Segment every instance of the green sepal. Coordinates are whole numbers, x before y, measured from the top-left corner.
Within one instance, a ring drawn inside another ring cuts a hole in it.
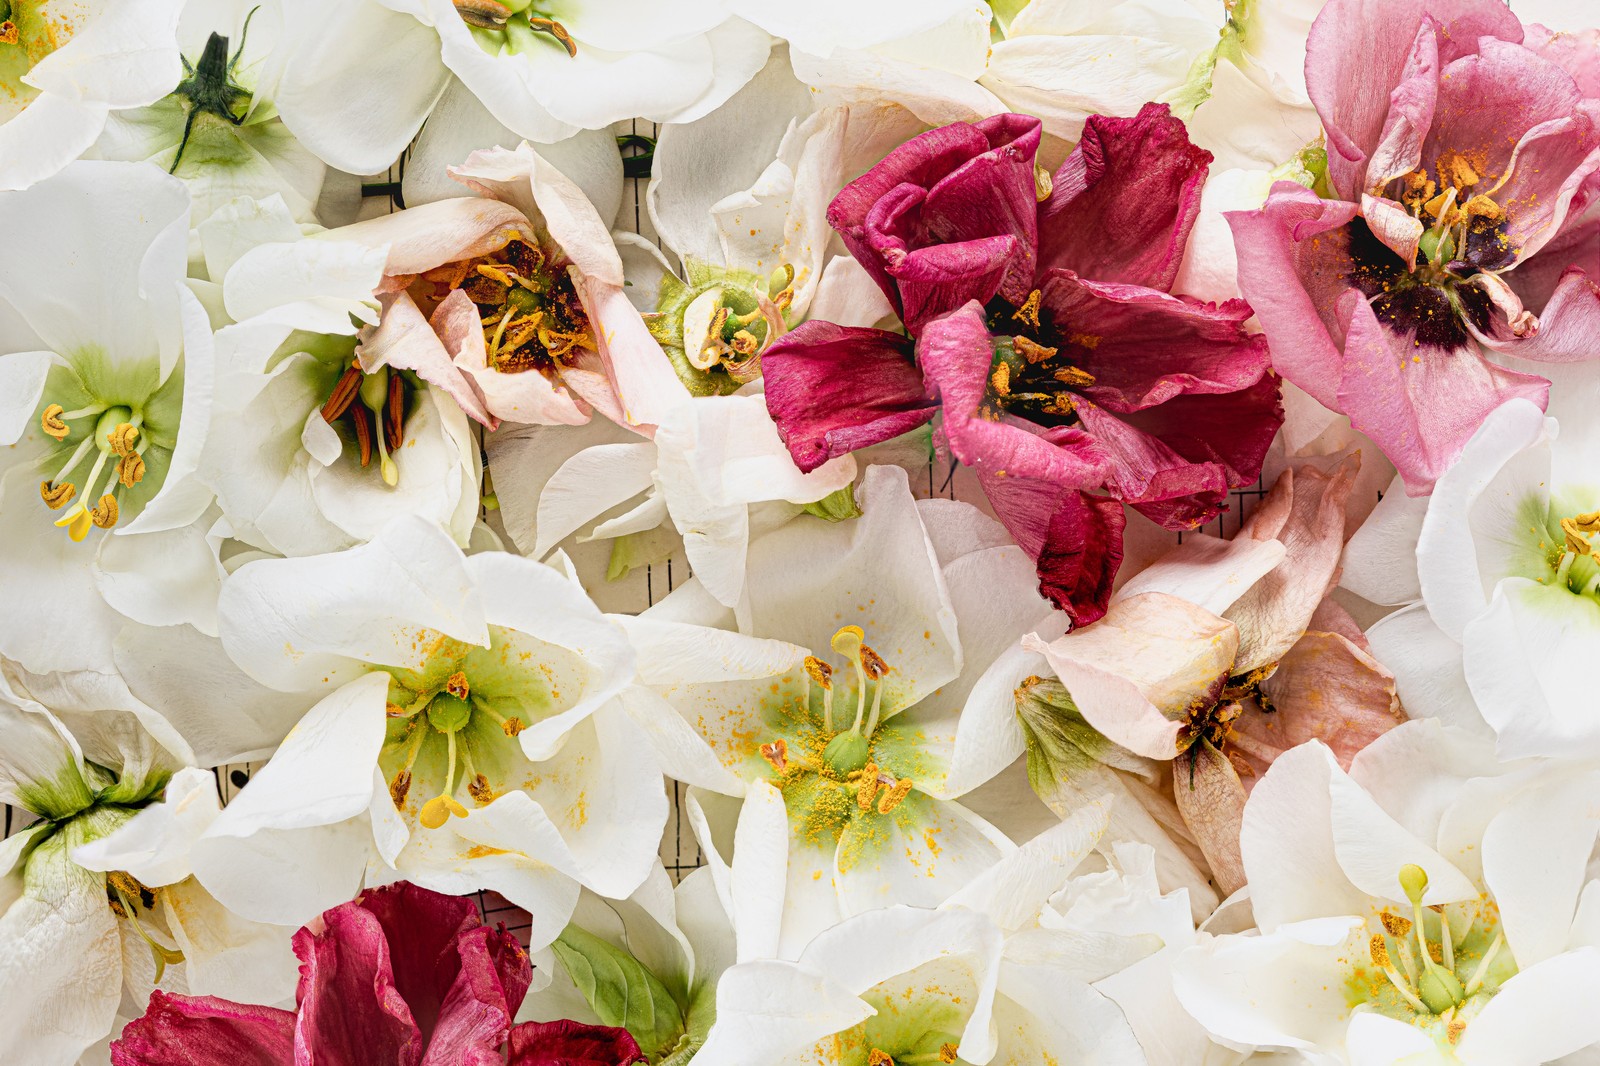
[[[1274,181],[1283,180],[1293,181],[1309,189],[1322,198],[1335,198],[1328,180],[1327,165],[1327,152],[1324,144],[1319,140],[1303,148],[1287,161],[1270,171],[1270,176]]]
[[[673,1054],[686,1031],[682,1010],[659,978],[628,953],[577,926],[569,925],[551,946],[572,981],[603,1025],[625,1028],[654,1063],[660,1056]]]
[[[850,519],[861,517],[864,513],[855,498],[852,483],[838,489],[819,500],[803,505],[804,512],[831,522],[839,522]]]
[[[1035,678],[1027,679],[1015,692],[1017,715],[1024,734],[1029,781],[1037,795],[1047,799],[1055,794],[1059,785],[1089,772],[1099,765],[1140,774],[1146,773],[1146,766],[1134,755],[1112,742],[1086,721],[1065,687],[1057,679]]]

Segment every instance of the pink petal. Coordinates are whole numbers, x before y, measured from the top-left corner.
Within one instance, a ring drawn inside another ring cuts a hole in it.
[[[980,472],[979,480],[996,515],[1019,546],[1034,560],[1041,593],[1071,618],[1075,626],[1087,626],[1103,617],[1123,555],[1122,538],[1126,517],[1121,503],[1036,479],[990,476]]]
[[[112,1066],[294,1066],[295,1013],[265,1006],[238,1004],[210,997],[175,996],[157,989],[152,993],[143,1016],[128,1023],[110,1049]]]
[[[1106,465],[1105,487],[1117,498],[1131,504],[1148,517],[1171,529],[1190,529],[1220,513],[1226,503],[1229,488],[1227,472],[1216,464],[1194,464],[1157,437],[1142,431],[1129,420],[1113,416],[1082,397],[1075,403],[1081,426],[1092,438]]]
[[[533,227],[529,219],[513,206],[490,199],[453,197],[345,226],[330,233],[329,238],[356,242],[368,247],[390,246],[384,274],[392,276],[415,275],[445,264],[489,254],[501,248],[518,233],[532,237]]]
[[[375,1061],[400,1066],[419,1066],[426,1042],[396,981],[387,938],[379,918],[358,903],[347,903],[322,914],[319,933],[303,927],[293,938],[294,952],[302,960],[298,993],[299,1011],[295,1039],[297,1062],[319,1066],[368,1066]]]
[[[1377,239],[1396,253],[1406,264],[1408,270],[1415,270],[1419,242],[1424,232],[1423,224],[1403,206],[1386,198],[1362,193],[1362,216]]]
[[[1230,760],[1207,741],[1199,741],[1173,762],[1173,793],[1179,811],[1206,860],[1220,893],[1225,897],[1244,886],[1246,879],[1240,851],[1239,838],[1247,792]]]
[[[437,1026],[433,1030],[422,1066],[504,1066],[503,1052],[517,1011],[531,981],[532,972],[528,956],[511,934],[479,925],[463,933],[448,949],[456,958],[442,953],[436,966],[440,974],[455,969],[455,978],[440,1006]]]
[[[378,325],[368,332],[356,352],[368,370],[385,365],[414,371],[420,378],[448,393],[468,416],[493,430],[499,423],[453,357],[467,334],[477,338],[478,348],[482,348],[481,328],[476,310],[463,292],[456,290],[436,309],[432,322],[425,318],[409,294],[403,291],[382,296],[383,309]]]
[[[650,435],[669,412],[689,398],[688,390],[677,377],[667,356],[651,335],[639,313],[625,295],[621,284],[579,272],[574,280],[578,293],[591,322],[601,363],[615,399],[614,405],[593,394],[584,394],[592,405],[604,411],[615,405],[620,413],[612,420]]]
[[[480,398],[489,429],[497,428],[502,420],[525,424],[556,425],[581,425],[589,420],[589,406],[573,394],[568,382],[553,382],[537,369],[507,374],[490,367],[478,309],[459,288],[448,295],[435,310],[430,326],[457,373]]]
[[[1200,196],[1212,155],[1190,143],[1186,129],[1165,104],[1146,104],[1133,119],[1098,115],[1089,117],[1079,145],[1054,176],[1054,192],[1039,211],[1039,261],[1041,268],[1060,267],[1099,281],[1134,284],[1167,291],[1177,276],[1191,229],[1198,215]]]
[[[1384,188],[1389,181],[1419,168],[1423,158],[1423,144],[1432,127],[1439,88],[1438,24],[1430,17],[1424,16],[1419,24],[1398,83],[1390,93],[1390,108],[1378,143],[1366,168],[1366,181],[1361,193],[1363,205],[1370,192]]]
[[[1525,26],[1525,45],[1542,56],[1558,64],[1575,80],[1582,95],[1587,98],[1600,98],[1600,29],[1587,29],[1579,31],[1553,32],[1541,25]]]
[[[507,1066],[626,1066],[646,1060],[634,1038],[624,1029],[586,1024],[570,1020],[558,1020],[549,1022],[525,1022],[512,1030]]]
[[[1539,316],[1539,325],[1536,334],[1524,338],[1493,336],[1480,338],[1492,349],[1523,359],[1551,362],[1574,362],[1595,359],[1598,353],[1596,341],[1600,336],[1600,286],[1596,280],[1600,274],[1592,274],[1580,267],[1569,267],[1563,273]],[[1590,227],[1587,231],[1599,245],[1600,234]]]
[[[912,359],[911,342],[898,334],[860,327],[843,327],[812,319],[784,336],[763,352],[762,363],[768,409],[798,468],[809,473],[830,459],[895,437],[930,421],[938,406],[927,396],[921,375]]]
[[[1145,757],[1171,761],[1178,753],[1177,734],[1194,706],[1214,704],[1230,673],[1238,646],[1238,632],[1234,624],[1186,601],[1161,593],[1146,593],[1113,601],[1101,621],[1039,647],[1088,722],[1111,740]]]
[[[1405,721],[1391,673],[1347,637],[1337,633],[1308,631],[1282,659],[1273,675],[1261,687],[1274,709],[1266,713],[1252,702],[1235,724],[1231,743],[1256,774],[1247,781],[1253,785],[1280,753],[1314,739],[1326,743],[1346,770],[1354,756],[1373,740]]]

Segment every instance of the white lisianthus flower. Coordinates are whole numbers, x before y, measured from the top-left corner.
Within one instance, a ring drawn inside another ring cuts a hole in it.
[[[842,455],[810,473],[800,473],[780,438],[760,394],[687,398],[663,418],[650,441],[597,418],[585,427],[506,426],[490,435],[487,444],[491,473],[508,534],[534,558],[546,558],[571,536],[588,527],[579,541],[611,541],[612,549],[606,576],[615,580],[633,566],[660,561],[681,548],[705,590],[726,607],[740,606],[751,537],[791,519],[806,507],[835,497],[849,510],[847,493],[857,471],[854,457]],[[594,520],[619,507],[627,509],[600,522]]]
[[[0,454],[0,580],[15,603],[34,607],[10,612],[0,631],[0,651],[32,670],[110,669],[111,644],[127,615],[159,624],[182,620],[208,625],[208,598],[190,593],[216,581],[215,560],[194,525],[209,506],[210,494],[195,476],[209,426],[214,338],[205,311],[184,282],[190,200],[182,184],[151,165],[84,161],[25,191],[0,194],[0,227],[8,236],[0,255],[0,439],[7,446]]]
[[[576,584],[551,567],[495,550],[465,557],[440,528],[414,517],[393,522],[367,545],[318,557],[251,562],[228,578],[219,605],[222,646],[245,676],[216,661],[169,664],[141,680],[173,716],[202,721],[222,691],[245,718],[263,686],[270,715],[297,704],[303,714],[268,763],[193,845],[193,865],[201,882],[240,914],[296,925],[370,884],[402,878],[452,895],[492,887],[534,915],[533,947],[553,940],[575,905],[580,884],[611,897],[625,897],[648,875],[668,812],[660,768],[615,698],[632,678],[634,656],[621,630],[601,615]]]
[[[19,190],[52,175],[88,151],[104,131],[109,116],[117,111],[148,106],[170,93],[183,75],[182,59],[175,35],[183,0],[113,0],[101,4],[57,0],[7,0],[0,8],[0,190]]]
[[[1592,800],[1600,781],[1597,764],[1497,763],[1487,745],[1433,721],[1403,724],[1362,750],[1346,775],[1327,748],[1314,740],[1280,757],[1254,790],[1243,819],[1242,846],[1258,933],[1223,935],[1187,949],[1174,972],[1177,998],[1214,1036],[1233,1045],[1297,1051],[1308,1061],[1371,1066],[1460,1063],[1466,1066],[1535,1066],[1578,1052],[1600,1040],[1600,1016],[1592,1009],[1600,972],[1596,919],[1600,885],[1593,875],[1598,822]]]
[[[944,500],[915,501],[900,468],[869,469],[861,490],[862,518],[838,523],[804,515],[751,542],[738,620],[696,577],[635,619],[622,620],[640,653],[640,682],[625,699],[674,778],[734,797],[776,785],[787,813],[791,851],[781,941],[793,949],[842,917],[891,903],[938,904],[1014,846],[1002,832],[955,801],[1014,761],[1015,752],[991,742],[995,720],[1013,717],[1012,676],[979,677],[994,657],[1051,614],[1020,551],[1007,543],[997,524],[967,505]]]
[[[27,810],[38,819],[0,844],[0,984],[0,1059],[18,1066],[64,1066],[140,1011],[152,989],[271,1002],[292,996],[296,974],[286,929],[246,921],[226,911],[188,875],[185,851],[190,835],[181,827],[216,810],[215,780],[210,772],[181,768],[189,755],[167,729],[159,743],[144,727],[163,724],[108,674],[27,675],[9,661],[0,664],[0,802]],[[145,846],[124,847],[113,843],[137,823]],[[160,823],[172,828],[158,839],[142,831]]]
[[[335,167],[364,174],[388,165],[411,138],[454,77],[503,125],[529,141],[547,143],[635,116],[658,122],[687,122],[712,110],[752,77],[765,62],[772,41],[765,32],[729,13],[727,3],[633,2],[534,4],[523,0],[360,0],[340,5],[332,27],[316,0],[288,0],[286,80],[296,88],[278,101],[286,122],[302,141]],[[374,62],[373,49],[392,45],[403,60]]]
[[[1600,753],[1600,718],[1588,697],[1591,666],[1600,638],[1600,489],[1595,477],[1600,451],[1591,416],[1600,380],[1585,364],[1554,368],[1548,415],[1527,401],[1514,400],[1491,414],[1428,497],[1411,498],[1392,488],[1348,546],[1343,586],[1375,603],[1407,605],[1369,630],[1372,652],[1394,672],[1400,697],[1412,714],[1438,717],[1470,729],[1492,728],[1501,757],[1591,757]]]

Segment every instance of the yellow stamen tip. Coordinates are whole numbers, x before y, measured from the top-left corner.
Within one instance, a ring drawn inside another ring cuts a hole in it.
[[[109,529],[115,526],[118,520],[118,507],[116,499],[108,494],[102,496],[96,505],[89,512],[93,525],[103,529]]]
[[[525,727],[523,722],[519,718],[514,717],[507,718],[502,727],[504,734],[509,737],[517,737]]]
[[[450,795],[439,795],[425,802],[419,813],[419,821],[427,829],[438,829],[445,825],[451,815],[465,818],[468,814],[467,809]]]
[[[890,813],[906,799],[913,787],[913,782],[909,779],[901,779],[883,793],[878,802],[878,811],[881,815]]]
[[[470,686],[466,675],[461,670],[451,674],[445,683],[445,691],[459,699],[466,700],[470,694]]]
[[[1386,940],[1382,934],[1374,934],[1370,937],[1369,946],[1369,954],[1373,964],[1381,968],[1386,969],[1392,965],[1388,951]]]
[[[142,457],[134,451],[124,456],[119,462],[117,470],[120,483],[125,487],[134,487],[142,480],[146,471],[146,465]]]
[[[804,662],[804,669],[812,681],[824,688],[831,688],[832,669],[828,664],[813,656],[807,656]]]
[[[953,1064],[957,1059],[959,1050],[957,1045],[952,1043],[946,1043],[940,1046],[939,1054],[939,1058],[942,1063],[949,1064]]]
[[[857,656],[864,637],[864,630],[856,625],[847,625],[838,629],[830,641],[830,645],[835,652],[853,659]]]
[[[888,672],[889,668],[884,660],[870,646],[862,644],[860,648],[860,655],[862,666],[869,677],[875,680],[881,678]]]
[[[44,432],[59,441],[66,439],[70,432],[70,428],[59,416],[64,413],[64,408],[58,404],[49,404],[41,414],[41,427]]]
[[[131,423],[123,422],[114,427],[107,435],[107,440],[115,454],[122,458],[134,454],[139,434],[139,429]]]
[[[75,494],[76,490],[75,486],[69,482],[65,482],[59,485],[55,485],[48,481],[41,481],[40,486],[40,493],[45,504],[52,510],[58,510],[69,502]]]

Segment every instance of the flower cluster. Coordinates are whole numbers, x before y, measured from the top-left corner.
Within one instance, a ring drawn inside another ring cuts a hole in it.
[[[1600,16],[1569,0],[840,0],[802,6],[755,0],[0,0],[0,1065],[13,1066],[1511,1066],[1595,1063],[1600,1035],[1600,720],[1590,683],[1600,629]]]

